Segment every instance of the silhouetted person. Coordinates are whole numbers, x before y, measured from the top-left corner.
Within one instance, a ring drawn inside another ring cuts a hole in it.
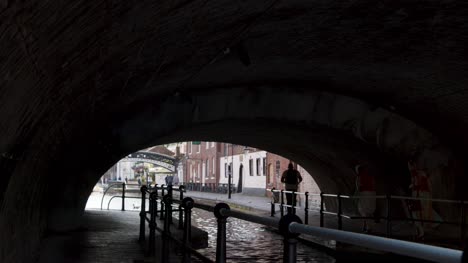
[[[171,176],[166,176],[165,178],[165,182],[167,186],[169,186],[173,184],[173,177]]]
[[[281,179],[281,183],[285,183],[285,190],[288,191],[292,191],[297,192],[299,183],[303,182],[302,181],[302,178],[299,172],[295,169],[294,168],[292,163],[289,163],[288,168],[287,170],[283,172]],[[287,205],[295,206],[296,204],[296,198],[293,198],[293,194],[291,193],[286,193],[287,203]],[[288,207],[288,213],[292,213],[293,209],[292,207]]]

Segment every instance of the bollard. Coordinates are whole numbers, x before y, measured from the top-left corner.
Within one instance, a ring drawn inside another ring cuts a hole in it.
[[[391,195],[389,194],[387,194],[386,197],[387,208],[386,217],[387,222],[386,223],[386,236],[389,237],[391,236]]]
[[[342,204],[341,195],[339,192],[337,196],[338,202],[338,211],[337,215],[338,223],[338,229],[341,230],[342,230]]]
[[[321,191],[320,196],[320,227],[324,227],[324,205],[323,194]]]
[[[169,252],[170,248],[169,247],[170,239],[169,237],[171,233],[170,228],[170,222],[169,217],[173,216],[172,215],[171,210],[172,197],[168,194],[164,195],[163,200],[165,207],[166,212],[165,213],[166,219],[165,217],[164,223],[164,227],[162,235],[162,254],[161,252],[162,258],[162,263],[168,263],[169,261]]]
[[[184,257],[184,261],[185,263],[189,263],[190,261],[191,255],[190,251],[187,247],[191,245],[191,211],[193,207],[194,203],[193,199],[189,197],[187,197],[182,200],[182,206],[184,209],[185,219],[184,221],[183,242],[185,246],[184,249],[185,250]]]
[[[305,211],[304,220],[306,225],[308,224],[308,220],[309,200],[308,201],[309,196],[309,192],[305,192],[305,206],[304,213]]]
[[[289,232],[289,225],[293,222],[302,224],[302,222],[298,216],[293,214],[287,214],[280,219],[279,224],[279,232],[283,235],[284,239],[283,244],[283,263],[295,263],[297,259],[297,242],[298,242],[297,238],[299,234]]]
[[[148,255],[152,256],[153,255],[155,254],[155,234],[157,225],[156,224],[156,217],[154,209],[155,207],[155,203],[157,202],[156,195],[153,191],[150,195],[150,203],[149,207],[150,213],[150,221],[149,225],[150,231],[149,236],[148,251]]]
[[[284,190],[281,190],[281,197],[280,212],[282,218],[284,215]]]
[[[124,211],[125,211],[125,190],[126,186],[125,182],[123,183],[122,184],[122,206],[121,210]]]
[[[275,190],[274,186],[271,190],[272,197],[271,200],[271,217],[274,217],[275,215],[275,202],[274,193],[275,195],[274,190]]]
[[[140,226],[139,241],[142,242],[145,240],[145,221],[146,213],[145,209],[146,201],[146,191],[147,187],[146,186],[142,186],[140,190],[142,195],[141,203],[140,220]]]
[[[216,263],[225,263],[226,261],[226,224],[228,216],[223,215],[221,210],[230,210],[230,206],[225,203],[217,203],[214,209],[214,213],[216,217],[218,222],[217,237],[216,258]]]

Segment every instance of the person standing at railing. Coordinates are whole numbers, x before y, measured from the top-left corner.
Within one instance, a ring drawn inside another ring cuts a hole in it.
[[[375,181],[374,177],[369,173],[369,169],[367,165],[357,165],[355,168],[355,172],[357,176],[356,181],[356,192],[360,197],[358,200],[358,211],[362,217],[375,217],[376,201],[375,197],[376,195]],[[373,220],[364,219],[363,224],[363,232],[367,233],[371,231],[373,227]]]
[[[416,163],[411,159],[408,163],[408,168],[410,172],[411,178],[411,183],[409,187],[412,193],[412,197],[423,198],[428,200],[412,200],[410,209],[412,213],[413,218],[425,220],[433,220],[432,211],[432,203],[430,199],[432,198],[432,187],[429,179],[425,171],[417,168]],[[415,222],[418,232],[418,238],[423,238],[424,234],[424,222]]]
[[[290,162],[287,170],[283,172],[281,179],[281,183],[285,183],[285,189],[286,191],[290,191],[297,192],[298,190],[298,186],[302,181],[303,179],[300,173],[295,169],[294,168],[292,163]],[[294,206],[296,205],[296,200],[295,196],[293,199],[293,194],[291,193],[286,193],[287,203],[287,205]],[[292,207],[288,207],[288,213],[292,213]]]

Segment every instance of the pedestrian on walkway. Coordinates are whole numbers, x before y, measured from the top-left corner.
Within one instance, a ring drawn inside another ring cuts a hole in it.
[[[165,177],[165,182],[167,186],[169,186],[173,184],[173,177],[168,175]]]
[[[288,166],[288,169],[284,171],[281,178],[281,182],[285,184],[285,189],[286,191],[290,191],[297,192],[299,183],[301,183],[303,179],[302,178],[300,172],[295,169],[294,168],[292,163],[290,162]],[[291,208],[296,206],[296,200],[295,195],[293,199],[293,194],[291,193],[286,193],[287,202],[287,206],[288,205],[293,207],[288,207],[288,213],[292,214],[293,208]]]
[[[358,165],[355,167],[356,179],[356,192],[359,197],[358,202],[358,211],[362,217],[375,217],[376,203],[375,195],[376,197],[375,181],[374,177],[369,173],[369,169],[367,165]],[[363,224],[363,232],[367,233],[372,230],[373,226],[372,220],[364,219]]]
[[[414,160],[410,160],[408,163],[408,168],[410,172],[411,178],[411,183],[409,187],[412,193],[412,197],[421,198],[425,198],[422,200],[413,200],[411,203],[411,210],[413,218],[425,220],[433,220],[432,207],[432,201],[430,200],[432,197],[432,187],[429,179],[425,171],[418,168]],[[424,222],[415,222],[418,232],[418,238],[423,240],[424,234]]]

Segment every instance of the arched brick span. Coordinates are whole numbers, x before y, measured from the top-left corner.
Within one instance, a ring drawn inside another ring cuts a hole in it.
[[[437,188],[435,196],[449,198],[462,197],[462,190],[456,188],[466,182],[463,150],[468,145],[467,68],[466,54],[467,8],[463,1],[436,2],[430,1],[262,1],[79,1],[3,1],[0,6],[0,137],[2,196],[0,231],[9,240],[0,244],[0,261],[30,262],[39,258],[41,243],[49,231],[58,231],[77,227],[87,197],[98,177],[120,157],[150,145],[187,140],[225,141],[255,146],[295,159],[311,172],[324,191],[351,191],[351,167],[357,162],[367,161],[377,170],[379,188],[383,191],[404,183],[402,171],[408,157],[417,151],[419,164],[428,169]]]

